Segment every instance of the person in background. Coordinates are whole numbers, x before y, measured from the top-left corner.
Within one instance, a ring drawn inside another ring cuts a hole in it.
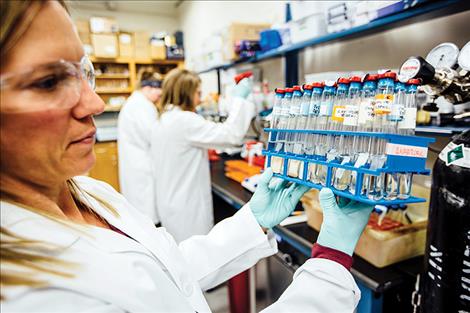
[[[207,120],[195,113],[196,106],[200,104],[201,93],[200,89],[201,81],[197,74],[183,69],[174,69],[168,73],[163,82],[163,89],[162,96],[159,106],[160,114],[158,123],[153,124],[151,143],[151,157],[155,174],[159,179],[155,181],[156,191],[156,206],[162,225],[179,242],[193,235],[203,235],[208,233],[214,223],[212,203],[211,186],[208,155],[208,150],[240,145],[254,115],[254,104],[246,100],[252,89],[252,79],[244,79],[234,87],[228,119],[223,123],[217,123]]]
[[[219,223],[205,236],[194,236],[178,244],[162,227],[156,228],[152,221],[106,183],[81,175],[93,167],[95,160],[93,149],[95,133],[94,116],[104,111],[104,103],[94,91],[93,65],[86,56],[63,1],[25,0],[2,2],[0,45],[0,153],[0,309],[1,313],[24,312],[211,312],[202,290],[212,288],[252,266],[261,259],[277,253],[277,242],[271,229],[290,214],[308,187],[273,179],[272,169],[266,169],[251,200],[233,216]],[[283,312],[305,312],[320,313],[353,312],[360,298],[360,292],[349,271],[355,246],[368,220],[372,207],[342,199],[337,203],[331,190],[325,189],[319,193],[324,215],[320,233],[310,258],[296,271],[292,283],[277,301],[265,309],[264,313]]]
[[[152,124],[156,122],[158,115],[156,104],[160,99],[162,90],[161,91],[162,78],[160,74],[155,72],[153,68],[143,68],[139,73],[139,89],[134,91],[124,105],[119,115],[118,122],[118,151],[119,173],[120,190],[129,202],[154,221],[157,226],[159,222],[155,206],[155,195],[154,176],[151,169],[152,163],[150,159],[150,137]]]

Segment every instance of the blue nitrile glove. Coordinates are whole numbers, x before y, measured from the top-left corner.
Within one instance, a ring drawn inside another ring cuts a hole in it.
[[[271,168],[267,168],[260,178],[255,192],[249,203],[252,211],[256,219],[261,226],[267,228],[271,228],[277,225],[292,213],[303,194],[311,188],[309,187],[294,183],[287,188],[288,182],[280,179],[276,179],[270,180],[273,176],[273,172]]]
[[[243,78],[239,83],[235,85],[232,91],[232,96],[234,97],[238,97],[243,99],[247,99],[247,98],[252,91],[253,87],[253,79],[251,78]]]
[[[320,204],[323,211],[323,220],[320,233],[318,237],[317,243],[323,246],[338,250],[352,256],[357,243],[364,229],[368,222],[370,214],[375,206],[340,197],[339,200],[339,205],[336,201],[335,196],[331,189],[323,188],[319,194]]]

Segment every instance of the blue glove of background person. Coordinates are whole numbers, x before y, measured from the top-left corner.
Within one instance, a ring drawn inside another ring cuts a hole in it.
[[[287,188],[288,182],[280,179],[270,180],[273,176],[273,172],[271,168],[267,168],[261,176],[254,194],[249,203],[252,211],[256,219],[261,226],[267,228],[271,228],[277,225],[292,213],[303,194],[311,188],[309,187],[294,183]]]
[[[253,87],[253,79],[251,78],[243,78],[238,84],[234,86],[232,93],[233,98],[234,97],[238,97],[243,99],[247,99],[247,98],[252,91]]]
[[[323,246],[338,250],[352,256],[357,243],[364,229],[368,222],[371,213],[374,207],[373,205],[363,203],[341,197],[339,200],[339,206],[336,201],[334,193],[329,188],[323,188],[319,194],[320,204],[323,211],[323,220],[320,233],[318,238],[317,243]]]

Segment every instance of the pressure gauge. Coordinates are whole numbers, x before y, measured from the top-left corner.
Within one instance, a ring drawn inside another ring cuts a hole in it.
[[[465,46],[462,48],[458,57],[458,63],[461,68],[467,71],[470,71],[470,41],[468,42],[467,42]]]
[[[421,79],[422,83],[426,84],[432,81],[435,74],[435,68],[431,65],[421,57],[417,56],[418,57],[411,57],[406,60],[401,66],[399,71],[398,78],[401,82],[405,83],[409,81],[408,80],[417,78]]]
[[[432,49],[428,54],[426,58],[426,61],[431,64],[435,68],[441,68],[446,67],[451,68],[457,63],[457,59],[459,54],[459,48],[453,43],[448,42],[446,43],[442,43]]]

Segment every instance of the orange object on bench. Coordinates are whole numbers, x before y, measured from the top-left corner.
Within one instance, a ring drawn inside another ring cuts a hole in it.
[[[261,173],[262,169],[261,167],[252,165],[250,166],[246,161],[240,160],[231,160],[225,162],[225,175],[229,178],[241,183],[244,179]]]

